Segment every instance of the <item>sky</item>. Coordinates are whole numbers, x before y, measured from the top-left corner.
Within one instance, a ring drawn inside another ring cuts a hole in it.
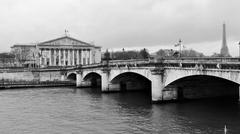
[[[185,49],[194,49],[207,55],[211,55],[215,52],[219,52],[221,47],[222,33],[222,24],[226,22],[227,40],[229,50],[231,55],[235,56],[239,55],[239,48],[238,43],[240,40],[240,21],[239,8],[240,0],[0,0],[0,52],[5,52],[10,51],[11,46],[18,43],[28,43],[41,42],[64,36],[65,29],[69,30],[69,35],[74,38],[87,42],[94,42],[95,45],[102,46],[103,50],[108,49],[113,51],[125,48],[125,50],[147,48],[150,52],[154,52],[161,48],[178,49],[173,46],[181,39]]]

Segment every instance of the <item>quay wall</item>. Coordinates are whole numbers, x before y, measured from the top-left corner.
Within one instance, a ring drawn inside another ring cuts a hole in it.
[[[22,81],[61,81],[65,80],[64,77],[64,75],[62,75],[61,71],[55,70],[33,70],[35,71],[31,70],[0,70],[0,81],[17,81],[15,82]]]

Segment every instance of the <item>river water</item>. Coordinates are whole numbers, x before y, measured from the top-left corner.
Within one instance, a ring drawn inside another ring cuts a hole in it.
[[[150,97],[148,94],[139,92],[125,93],[116,93],[102,94],[98,89],[79,89],[67,87],[63,88],[40,88],[26,89],[4,90],[0,91],[0,134],[50,134],[84,134],[82,133],[95,134],[132,133],[139,134],[143,133],[178,134],[220,134],[224,132],[224,125],[227,125],[228,130],[228,134],[240,133],[240,103],[232,101],[206,100],[177,103],[157,104],[151,104]]]

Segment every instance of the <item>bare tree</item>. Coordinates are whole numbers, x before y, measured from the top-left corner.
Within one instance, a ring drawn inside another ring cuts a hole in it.
[[[15,56],[13,54],[7,53],[0,53],[0,63],[1,63],[0,67],[8,67],[12,66],[13,62],[14,64],[14,60]]]
[[[15,56],[15,59],[18,63],[19,61],[19,64],[23,65],[25,62],[31,59],[30,53],[31,51],[29,48],[25,47],[20,47],[22,48],[17,48],[12,51],[12,52]]]

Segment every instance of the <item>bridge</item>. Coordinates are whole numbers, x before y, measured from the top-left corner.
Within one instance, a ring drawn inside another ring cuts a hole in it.
[[[65,79],[76,81],[76,87],[83,87],[89,86],[94,87],[100,87],[102,92],[116,92],[133,91],[137,90],[146,91],[151,94],[151,100],[154,102],[162,102],[171,100],[192,99],[215,97],[231,97],[238,100],[240,96],[239,90],[240,80],[240,65],[239,58],[183,58],[179,59],[171,59],[149,60],[135,60],[113,61],[103,61],[103,63],[69,68],[66,69],[64,75]]]

